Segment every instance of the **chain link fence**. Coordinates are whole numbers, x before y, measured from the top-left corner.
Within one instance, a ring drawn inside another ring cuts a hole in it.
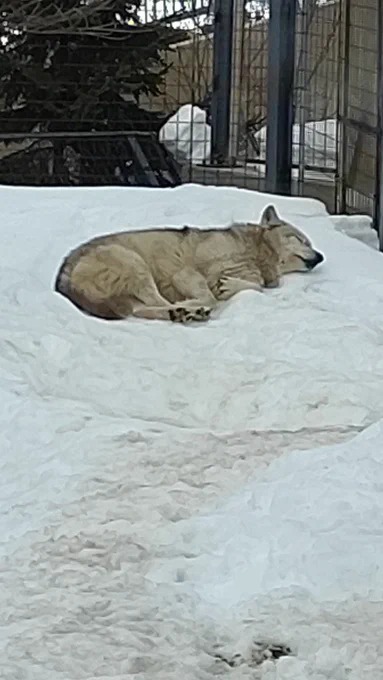
[[[120,0],[93,0],[92,4],[71,0],[17,0],[0,4],[0,183],[7,184],[85,186],[110,185],[171,187],[186,181],[261,189],[279,186],[266,179],[274,170],[271,153],[286,150],[277,161],[291,167],[291,193],[320,198],[332,212],[364,212],[380,220],[380,172],[381,126],[380,99],[382,24],[379,0],[271,0],[271,8],[266,0],[148,0],[128,5]],[[292,64],[293,81],[290,94],[282,87]],[[283,118],[287,96],[292,113],[291,121]],[[272,140],[267,141],[267,132],[274,131]]]

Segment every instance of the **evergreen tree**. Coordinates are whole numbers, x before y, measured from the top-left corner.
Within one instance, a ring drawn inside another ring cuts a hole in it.
[[[158,129],[158,116],[139,107],[139,99],[142,94],[157,96],[167,68],[163,55],[181,36],[180,32],[159,23],[142,24],[138,17],[139,5],[128,5],[122,0],[49,0],[8,0],[7,7],[0,12],[0,88],[2,103],[0,114],[1,131],[11,133],[28,133],[38,125],[41,131],[59,132],[77,132]],[[82,140],[70,145],[84,157],[85,151],[96,159],[106,161],[108,154],[108,144]],[[55,140],[55,158],[63,153],[63,142]]]

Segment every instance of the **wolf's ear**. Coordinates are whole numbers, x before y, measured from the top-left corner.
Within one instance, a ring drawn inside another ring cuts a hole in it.
[[[268,205],[264,210],[262,214],[260,222],[262,226],[267,227],[273,227],[281,224],[281,220],[276,211],[274,205]]]

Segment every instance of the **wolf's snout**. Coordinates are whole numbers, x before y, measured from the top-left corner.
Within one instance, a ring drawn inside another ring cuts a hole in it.
[[[305,260],[306,264],[309,269],[312,269],[324,261],[324,257],[320,252],[316,251],[313,257]]]

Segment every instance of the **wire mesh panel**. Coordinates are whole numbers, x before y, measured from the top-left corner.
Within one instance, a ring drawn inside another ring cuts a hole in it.
[[[376,191],[377,165],[376,161],[377,151],[378,124],[377,113],[378,89],[378,18],[379,0],[344,0],[343,15],[343,47],[342,58],[343,66],[342,97],[340,113],[340,120],[342,124],[342,142],[340,163],[341,183],[340,203],[339,207],[342,212],[366,212],[373,215]]]
[[[144,154],[141,165],[151,166],[144,184],[152,184],[153,172],[161,176],[160,185],[166,185],[162,165],[169,162],[171,182],[194,181],[244,185],[248,174],[252,186],[257,186],[258,171],[256,165],[258,144],[255,135],[264,118],[266,105],[267,11],[257,2],[232,2],[233,11],[229,69],[222,63],[214,66],[214,53],[222,23],[222,7],[210,0],[136,0],[128,5],[122,0],[94,0],[90,3],[73,0],[15,0],[11,3],[4,0],[0,3],[0,182],[7,183],[54,185],[66,183],[84,185],[142,183],[142,171],[133,177],[138,155]],[[212,159],[214,100],[218,88],[228,81],[230,122],[228,153]],[[69,160],[76,172],[66,172]],[[221,42],[225,45],[225,37],[221,32]]]
[[[357,55],[354,48],[362,39],[355,18],[351,20],[348,5],[360,0],[302,0],[298,3],[296,33],[296,67],[294,92],[293,165],[292,193],[315,197],[325,202],[329,210],[360,210],[372,212],[374,197],[374,163],[377,130],[372,123],[368,132],[365,123],[368,116],[361,119],[353,114],[354,124],[350,124],[350,100],[363,97],[363,89],[358,81]],[[214,27],[220,16],[214,15],[214,6],[209,7],[207,14],[213,14],[206,30],[201,24],[186,41],[177,46],[175,55],[169,54],[169,67],[161,108],[189,104],[190,108],[172,118],[173,134],[168,125],[168,133],[177,151],[180,157],[182,148],[187,149],[182,160],[183,179],[208,183],[229,184],[264,190],[267,131],[268,47],[269,9],[266,3],[249,5],[232,0],[233,28],[230,82],[230,136],[227,156],[213,164],[210,153],[212,113],[211,102],[217,78],[228,77],[223,68],[218,74],[214,69]],[[366,0],[375,6],[375,13],[366,20],[364,28],[367,40],[373,26],[375,31],[368,48],[375,55],[364,68],[372,75],[368,85],[371,96],[367,109],[376,106],[376,0]],[[192,121],[189,127],[183,124],[182,116]],[[196,107],[203,109],[197,115]]]
[[[341,6],[339,2],[318,3],[311,0],[303,0],[297,18],[296,81],[295,94],[295,117],[293,133],[293,159],[295,184],[294,189],[299,194],[313,194],[325,201],[330,210],[335,210],[337,185],[335,180],[337,175],[339,146],[338,131],[339,90],[341,23]]]
[[[166,110],[152,111],[144,105],[144,98],[157,96],[163,86],[167,66],[164,54],[187,34],[181,28],[152,21],[145,23],[139,3],[127,5],[124,0],[95,0],[91,3],[68,0],[15,0],[0,5],[0,181],[4,183],[44,185],[63,185],[135,184],[167,186],[181,181],[174,159],[158,138],[158,132],[166,120]]]
[[[128,5],[124,0],[54,0],[0,0],[0,179],[1,183],[44,185],[112,185],[173,186],[185,181],[231,185],[264,190],[267,142],[267,90],[277,86],[269,72],[270,0],[135,0]],[[320,198],[330,210],[373,212],[377,187],[376,147],[381,135],[377,118],[378,20],[379,0],[297,0],[295,44],[291,44],[295,67],[292,155],[293,193]]]
[[[258,188],[264,174],[264,158],[260,161],[258,133],[266,121],[267,71],[267,6],[255,2],[245,4],[234,0],[231,4],[233,16],[230,36],[219,34],[223,11],[217,2],[207,7],[205,16],[201,14],[193,29],[189,31],[188,37],[167,54],[169,69],[166,74],[164,87],[161,96],[150,100],[151,110],[167,110],[171,117],[159,137],[175,155],[182,166],[182,176],[186,181],[243,186]],[[214,97],[225,82],[230,87],[229,110],[228,145],[225,153],[214,154],[214,132],[216,117],[223,111],[214,109]],[[220,39],[225,43],[230,39],[230,68],[222,61],[216,60],[215,50]]]
[[[66,133],[32,133],[30,137],[21,136],[17,142],[11,134],[11,142],[7,144],[3,142],[0,148],[0,183],[6,184],[38,186],[90,186],[113,185],[165,187],[175,186],[182,183],[179,168],[165,147],[159,144],[151,133],[135,132],[129,133]]]

